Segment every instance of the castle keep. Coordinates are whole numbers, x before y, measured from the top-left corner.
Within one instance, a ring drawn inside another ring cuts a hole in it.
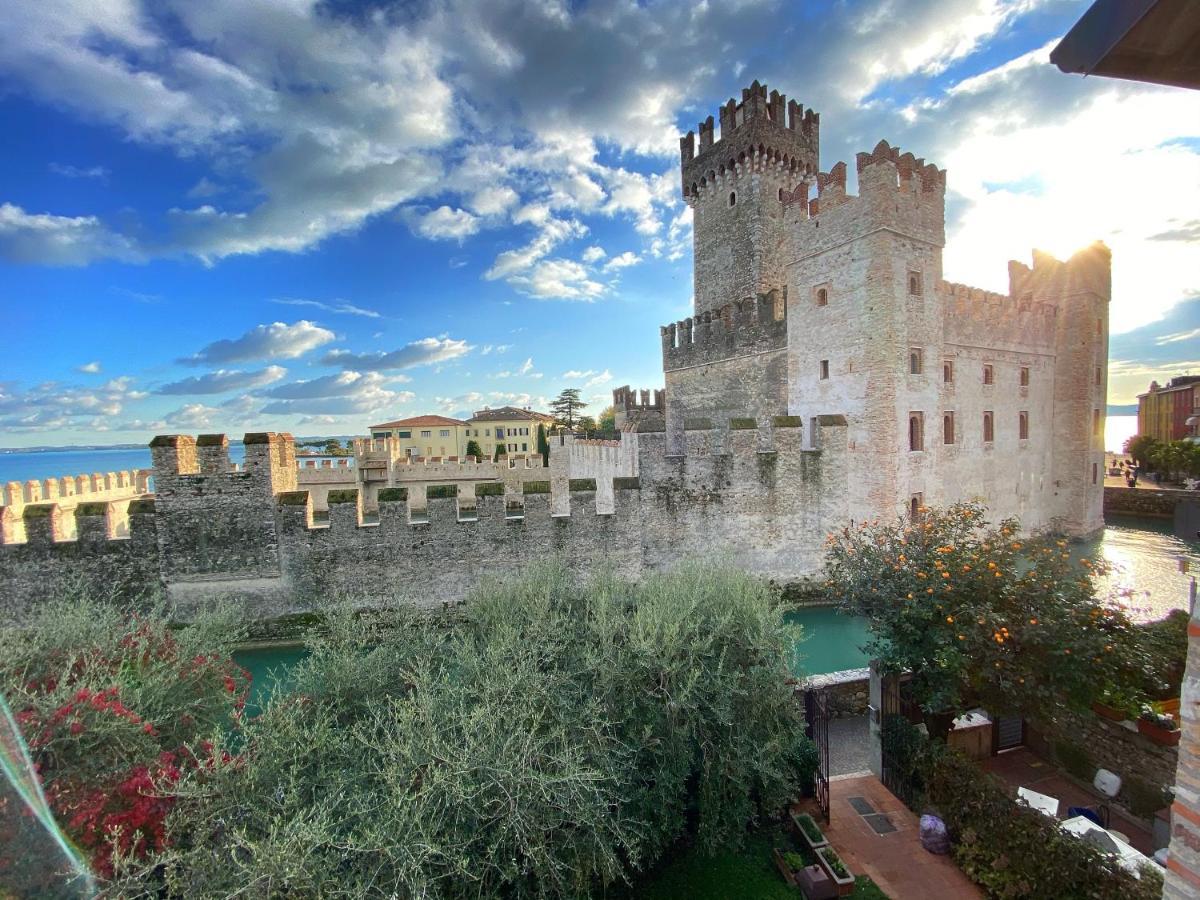
[[[241,597],[260,618],[305,610],[332,597],[374,603],[455,601],[482,582],[560,553],[582,572],[607,564],[635,574],[664,568],[685,557],[724,552],[731,563],[781,582],[797,581],[819,570],[826,534],[851,522],[914,513],[922,507],[979,498],[995,517],[1017,515],[1028,529],[1052,525],[1078,535],[1100,529],[1111,258],[1099,243],[1062,262],[1035,250],[1031,266],[1010,262],[1007,295],[943,281],[945,171],[881,142],[856,158],[857,194],[847,192],[847,165],[819,166],[819,116],[756,82],[721,108],[719,136],[712,116],[681,140],[681,188],[694,213],[695,303],[693,316],[660,329],[665,390],[613,392],[621,439],[600,441],[554,436],[548,468],[539,457],[510,462],[404,459],[388,441],[357,441],[355,468],[298,473],[290,434],[248,434],[244,466],[231,466],[224,435],[162,436],[152,442],[154,493],[131,475],[127,493],[82,502],[25,490],[1,509],[0,587],[10,615],[78,580],[124,592],[159,584],[183,608],[221,596]]]

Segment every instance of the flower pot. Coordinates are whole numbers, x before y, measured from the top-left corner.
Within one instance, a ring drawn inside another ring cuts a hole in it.
[[[1178,718],[1180,713],[1181,698],[1178,697],[1162,701],[1157,704],[1157,708],[1163,713],[1172,715]]]
[[[811,850],[815,852],[818,848],[828,846],[828,841],[825,837],[816,823],[809,814],[800,814],[792,813],[791,817],[794,828],[803,843]],[[805,830],[804,822],[811,823],[812,827],[816,829],[820,837],[814,841]]]
[[[1115,721],[1122,721],[1128,718],[1124,712],[1117,708],[1109,706],[1099,701],[1092,702],[1092,708],[1095,713],[1101,717]]]
[[[1137,731],[1156,743],[1166,746],[1173,746],[1179,744],[1181,733],[1180,729],[1168,730],[1140,717],[1137,721]]]
[[[817,850],[816,855],[819,863],[835,886],[838,896],[846,896],[853,892],[856,878],[853,873],[849,872],[847,866],[847,875],[839,876],[827,860],[826,855],[834,852],[832,847],[827,846]],[[845,860],[841,861],[845,866]]]
[[[772,854],[775,863],[786,883],[793,886],[797,885],[795,874],[784,858],[781,850],[773,847]]]

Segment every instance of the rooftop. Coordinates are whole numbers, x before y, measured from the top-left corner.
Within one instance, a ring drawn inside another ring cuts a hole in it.
[[[554,420],[554,416],[524,408],[520,408],[512,406],[506,406],[493,409],[487,408],[475,412],[470,421],[530,420],[542,422],[549,422]]]
[[[423,415],[414,417],[382,423],[370,426],[371,429],[377,429],[401,427],[448,426],[460,426],[466,424],[463,421],[438,415]]]

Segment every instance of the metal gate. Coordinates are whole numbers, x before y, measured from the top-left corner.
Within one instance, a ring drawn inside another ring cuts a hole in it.
[[[827,692],[822,689],[809,689],[804,695],[806,722],[806,735],[815,742],[818,756],[818,765],[814,776],[815,786],[815,795],[824,820],[828,824],[830,820],[830,794],[829,783],[830,765],[829,742],[829,709]]]
[[[889,739],[889,721],[897,718],[912,722],[919,719],[919,711],[911,699],[907,677],[902,678],[894,675],[884,675],[881,680],[880,730],[881,758],[881,781],[890,792],[911,808],[916,799],[917,787],[912,780],[912,774],[906,766],[892,754],[893,748]]]

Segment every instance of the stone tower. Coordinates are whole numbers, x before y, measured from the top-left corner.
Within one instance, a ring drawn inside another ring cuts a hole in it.
[[[694,313],[698,316],[737,301],[785,287],[784,230],[784,203],[797,189],[807,196],[807,179],[819,169],[819,115],[774,90],[770,92],[757,81],[742,91],[741,103],[732,98],[719,110],[720,138],[715,140],[713,116],[699,124],[699,151],[694,131],[680,139],[682,192],[694,215]]]

